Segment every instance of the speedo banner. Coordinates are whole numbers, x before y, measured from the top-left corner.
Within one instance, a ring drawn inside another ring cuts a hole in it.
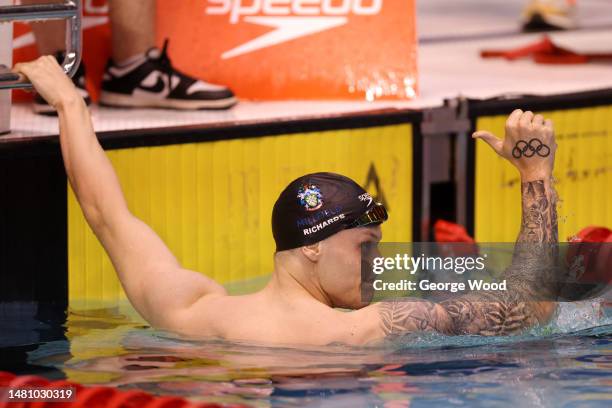
[[[158,0],[157,27],[158,44],[169,38],[169,54],[178,69],[208,81],[230,86],[240,98],[259,100],[305,99],[411,99],[417,95],[417,77],[415,11],[415,0],[184,0],[180,1]],[[108,6],[105,0],[83,0],[83,54],[87,69],[90,92],[96,96],[105,62],[110,53]],[[35,39],[26,24],[17,23],[15,30],[15,62],[36,58]]]
[[[252,99],[301,99],[346,98],[374,100],[384,98],[411,98],[415,96],[417,76],[415,14],[414,0],[184,0],[179,7],[175,2],[159,1],[159,34],[170,38],[172,52],[180,66],[187,67],[191,72],[229,86],[241,97]]]

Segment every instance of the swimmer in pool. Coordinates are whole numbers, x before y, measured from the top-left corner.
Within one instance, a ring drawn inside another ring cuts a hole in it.
[[[530,112],[515,110],[508,118],[504,140],[486,132],[476,132],[473,137],[483,140],[518,169],[522,182],[522,220],[512,265],[505,272],[504,278],[521,283],[511,292],[474,292],[437,303],[422,300],[377,302],[369,305],[361,302],[361,244],[377,244],[382,237],[380,224],[387,219],[387,211],[352,180],[334,173],[318,173],[304,176],[290,183],[280,195],[273,208],[272,227],[277,249],[274,255],[274,270],[268,285],[259,292],[240,296],[229,296],[224,287],[200,273],[184,269],[156,233],[129,211],[116,174],[94,133],[88,109],[71,81],[62,71],[54,58],[46,56],[32,62],[16,65],[14,71],[28,77],[39,93],[58,111],[61,149],[67,175],[88,223],[107,252],[132,305],[152,326],[185,335],[262,343],[323,345],[333,343],[364,345],[416,331],[435,331],[446,334],[509,335],[548,321],[556,308],[555,301],[531,300],[541,289],[540,268],[555,262],[546,245],[520,246],[521,243],[558,243],[555,193],[551,180],[556,148],[552,122]],[[521,148],[521,140],[530,141],[537,149]]]

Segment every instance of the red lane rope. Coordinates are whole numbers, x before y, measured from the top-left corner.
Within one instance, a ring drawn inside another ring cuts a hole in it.
[[[106,408],[137,408],[145,406],[149,402],[155,398],[151,395],[146,393],[146,392],[138,390],[131,390],[123,393],[119,393],[112,398],[107,404]]]
[[[63,380],[50,381],[42,377],[32,375],[18,376],[8,372],[0,372],[0,387],[20,388],[29,387],[65,388],[73,386],[76,390],[76,400],[71,402],[45,402],[41,401],[25,402],[8,402],[0,400],[0,408],[142,408],[249,408],[244,405],[221,405],[216,403],[196,402],[191,402],[184,398],[173,396],[156,396],[140,390],[134,390],[122,391],[115,388],[103,386],[96,386],[88,387],[81,384]]]

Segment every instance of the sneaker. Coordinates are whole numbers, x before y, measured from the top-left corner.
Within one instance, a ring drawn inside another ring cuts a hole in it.
[[[91,104],[91,98],[86,88],[86,81],[84,64],[82,60],[72,80],[74,84],[88,106]],[[34,98],[33,108],[36,113],[46,115],[57,115],[55,108],[50,105],[37,93]],[[60,64],[64,62],[65,52],[59,52],[54,55]]]
[[[575,0],[531,0],[527,5],[523,11],[521,20],[523,31],[530,32],[573,29],[577,28],[576,8],[576,4]]]
[[[111,60],[107,65],[103,79],[100,100],[100,104],[115,107],[147,107],[181,109],[185,110],[200,109],[226,109],[236,104],[237,100],[231,90],[226,87],[205,82],[189,76],[177,70],[173,67],[167,54],[168,39],[162,49],[152,48],[146,53],[143,59],[124,66],[115,66]]]

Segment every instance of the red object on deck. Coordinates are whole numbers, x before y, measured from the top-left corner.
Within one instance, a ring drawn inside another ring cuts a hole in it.
[[[9,402],[0,400],[0,408],[75,408],[79,407],[92,408],[248,408],[244,405],[223,405],[215,403],[193,402],[181,397],[169,396],[155,396],[139,390],[122,391],[112,387],[100,386],[87,387],[80,384],[64,380],[50,381],[45,378],[31,375],[17,376],[11,373],[0,371],[0,387],[17,388],[38,387],[56,388],[61,387],[74,387],[76,391],[76,400],[71,402],[46,402],[42,401],[22,402]]]
[[[591,226],[583,229],[574,236],[569,239],[571,245],[567,254],[567,260],[570,265],[578,258],[582,257],[581,263],[585,271],[579,277],[579,281],[588,283],[609,285],[612,281],[612,230],[604,227]],[[602,245],[595,245],[598,243]]]
[[[464,227],[458,224],[451,222],[442,220],[438,220],[434,225],[434,240],[439,243],[438,248],[441,254],[445,257],[456,257],[477,256],[479,253],[479,249],[474,239],[469,235]]]
[[[612,230],[604,227],[590,226],[583,229],[574,237],[570,238],[569,242],[587,242],[591,243],[600,242],[611,242],[612,238]]]
[[[508,60],[515,60],[521,58],[532,58],[536,63],[547,64],[580,64],[597,61],[612,61],[612,53],[579,53],[559,46],[553,43],[551,39],[545,35],[540,41],[518,48],[506,50],[481,50],[481,58],[504,58]]]
[[[436,242],[450,242],[471,243],[475,243],[475,240],[469,235],[464,227],[458,224],[447,221],[442,220],[438,220],[434,225],[434,236]]]

